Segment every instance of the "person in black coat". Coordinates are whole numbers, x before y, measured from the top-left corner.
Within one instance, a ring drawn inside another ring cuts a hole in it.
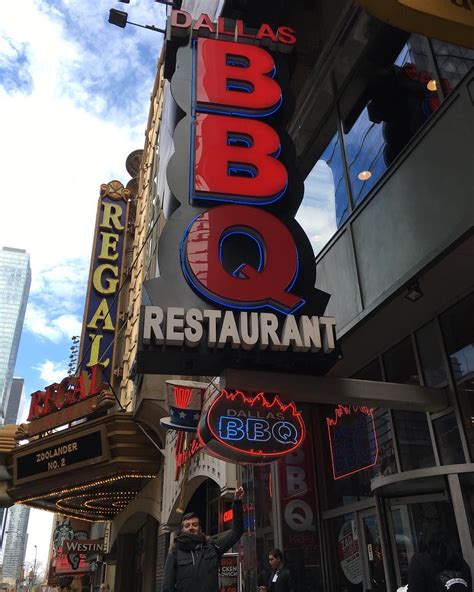
[[[230,530],[212,537],[206,537],[201,528],[199,517],[192,513],[184,515],[182,519],[180,532],[176,538],[175,544],[168,554],[165,564],[162,592],[219,592],[218,577],[219,561],[223,554],[238,542],[243,533],[243,515],[242,500],[245,490],[241,487],[236,490],[233,503],[233,522]]]
[[[269,562],[271,570],[271,574],[269,578],[267,586],[259,586],[259,592],[295,592],[294,589],[293,581],[290,570],[284,566],[284,560],[282,551],[278,549],[272,549],[269,553]]]
[[[425,539],[420,547],[420,552],[414,554],[409,566],[408,577],[408,588],[409,592],[433,592],[439,589],[439,577],[442,572],[456,572],[461,578],[465,580],[468,586],[467,590],[472,591],[472,581],[470,569],[467,563],[449,542],[448,534],[437,531],[432,531],[426,535]]]

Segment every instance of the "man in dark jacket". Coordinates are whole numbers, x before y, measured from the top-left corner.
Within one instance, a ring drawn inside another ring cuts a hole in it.
[[[283,552],[278,549],[274,549],[269,552],[269,562],[271,570],[271,573],[268,584],[268,588],[269,592],[294,592],[293,578],[289,569],[284,566]],[[261,592],[265,592],[261,588],[260,586]]]
[[[223,554],[238,542],[243,533],[243,518],[242,499],[244,495],[244,489],[240,486],[235,492],[233,504],[233,521],[231,530],[212,537],[206,537],[201,528],[199,517],[195,514],[187,514],[183,516],[180,532],[176,538],[175,544],[168,554],[165,565],[162,592],[219,592],[218,575],[219,561]]]
[[[420,552],[414,554],[409,566],[408,579],[408,592],[435,592],[446,589],[455,592],[459,590],[466,592],[472,590],[472,580],[469,566],[452,544],[450,544],[448,534],[437,530],[427,533],[422,542]],[[446,580],[450,585],[445,585]]]

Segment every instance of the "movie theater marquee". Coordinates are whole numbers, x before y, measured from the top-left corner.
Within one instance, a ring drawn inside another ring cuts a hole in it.
[[[304,195],[304,184],[295,167],[292,142],[285,130],[290,114],[287,55],[296,41],[295,32],[287,26],[275,30],[264,24],[256,31],[249,31],[241,21],[230,23],[223,18],[213,24],[206,14],[194,21],[183,11],[173,11],[168,24],[167,55],[176,50],[176,35],[180,38],[170,92],[181,117],[169,123],[174,128],[173,141],[175,152],[167,164],[166,177],[175,207],[163,206],[169,216],[160,238],[158,250],[160,277],[145,282],[143,292],[146,305],[142,307],[136,369],[138,373],[215,375],[227,368],[279,369],[302,373],[323,374],[333,365],[339,354],[335,338],[335,319],[324,315],[330,295],[315,288],[316,274],[313,251],[308,238],[295,218]]]

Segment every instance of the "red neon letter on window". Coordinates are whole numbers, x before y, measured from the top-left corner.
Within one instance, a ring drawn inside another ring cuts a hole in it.
[[[254,205],[270,203],[278,199],[283,195],[287,185],[288,176],[284,165],[273,156],[281,148],[278,134],[267,124],[258,121],[232,117],[198,114],[196,118],[195,139],[195,176],[194,181],[195,199],[203,199],[210,198],[224,201],[253,203]]]
[[[198,40],[197,53],[196,94],[197,107],[219,112],[241,113],[259,116],[270,114],[278,108],[281,102],[281,89],[277,82],[270,77],[276,68],[272,57],[267,51],[255,46],[202,38]]]
[[[224,205],[204,212],[195,220],[186,233],[181,252],[181,263],[186,280],[201,294],[220,304],[238,307],[255,307],[268,306],[289,314],[304,304],[304,300],[288,291],[298,271],[298,261],[296,245],[288,228],[275,216],[258,208],[236,205]],[[260,245],[262,256],[262,265],[258,271],[243,259],[240,265],[230,274],[224,267],[220,258],[220,248],[225,237],[237,231],[248,235]]]

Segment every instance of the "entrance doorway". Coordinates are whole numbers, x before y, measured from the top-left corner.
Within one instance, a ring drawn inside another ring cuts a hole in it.
[[[407,584],[409,564],[414,553],[421,549],[423,538],[428,531],[439,530],[445,533],[450,543],[460,549],[460,545],[455,515],[448,493],[447,491],[435,494],[423,495],[388,499],[389,513],[389,523],[392,552],[398,586]]]
[[[375,506],[363,509],[345,513],[325,521],[328,532],[329,543],[329,567],[328,588],[333,592],[363,592],[370,590],[381,592],[387,592],[382,551],[381,536]]]

